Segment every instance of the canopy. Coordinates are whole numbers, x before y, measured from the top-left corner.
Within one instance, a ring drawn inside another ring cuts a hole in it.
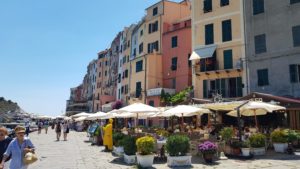
[[[57,116],[54,118],[59,119],[64,119],[66,116],[59,115],[61,116]]]
[[[87,117],[82,116],[80,117],[75,119],[75,122],[78,122],[86,120]]]
[[[212,57],[215,51],[217,46],[215,45],[208,45],[204,46],[199,49],[194,50],[190,58],[188,59],[191,60],[195,60],[199,59],[208,58]]]
[[[234,109],[245,102],[241,101],[236,101],[234,102],[229,102],[217,103],[213,103],[205,104],[201,107],[216,111],[231,111],[236,110]]]
[[[88,116],[87,116],[86,120],[98,120],[107,115],[107,113],[101,112],[96,112],[98,113],[91,114]]]
[[[70,117],[74,118],[83,117],[87,117],[91,115],[91,114],[85,112],[81,112],[83,113],[76,114]]]
[[[175,107],[161,113],[159,113],[158,117],[168,117],[172,116],[183,117],[189,117],[197,115],[201,115],[205,113],[211,113],[211,111],[207,109],[194,107],[189,105],[179,105]]]

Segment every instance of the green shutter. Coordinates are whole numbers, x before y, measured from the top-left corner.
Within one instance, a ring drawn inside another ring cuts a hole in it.
[[[226,83],[225,79],[221,79],[221,93],[223,98],[227,97],[226,94]]]
[[[241,77],[237,77],[237,97],[242,97],[243,96],[242,89],[243,88],[242,85],[242,78]]]
[[[294,64],[289,66],[290,76],[290,82],[292,83],[296,83],[297,81],[297,65]]]
[[[203,80],[203,98],[208,98],[207,87],[207,80]]]
[[[233,60],[232,55],[232,51],[231,49],[229,50],[225,50],[223,51],[224,61],[224,69],[232,69],[233,67]]]

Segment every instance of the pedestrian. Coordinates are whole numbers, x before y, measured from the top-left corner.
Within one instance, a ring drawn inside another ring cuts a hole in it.
[[[108,124],[104,127],[103,128],[104,135],[103,138],[103,144],[105,147],[105,151],[112,151],[113,143],[112,135],[113,123],[113,119],[109,119],[109,120]]]
[[[28,120],[26,123],[25,121],[25,126],[26,130],[25,131],[26,137],[28,137],[30,132],[30,123]]]
[[[67,121],[65,121],[62,126],[63,126],[63,133],[64,141],[67,141],[67,135],[69,132],[69,125]]]
[[[49,123],[47,119],[44,123],[45,133],[46,134],[47,134],[49,125]]]
[[[41,134],[42,126],[43,126],[43,122],[41,121],[39,121],[38,124],[38,134]]]
[[[60,121],[58,121],[56,125],[55,132],[56,132],[57,140],[58,142],[60,139],[61,135],[62,125]]]
[[[9,136],[8,138],[8,132],[6,128],[4,127],[0,127],[0,162],[2,162],[3,156],[3,155],[5,152],[9,144],[12,140]],[[10,158],[6,159],[6,161],[10,160],[8,159]]]
[[[0,167],[0,169],[3,169],[5,161],[11,156],[11,160],[10,164],[9,169],[27,169],[28,165],[24,164],[23,159],[24,155],[29,152],[34,153],[35,149],[35,148],[31,141],[26,137],[25,139],[25,128],[20,126],[18,126],[15,128],[16,138],[11,141],[7,148],[5,153],[4,153],[2,161]]]

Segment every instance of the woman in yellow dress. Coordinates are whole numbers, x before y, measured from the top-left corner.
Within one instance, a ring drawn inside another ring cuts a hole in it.
[[[113,125],[112,127],[113,123],[113,119],[109,119],[109,123],[104,127],[103,128],[104,135],[103,138],[103,144],[105,147],[107,151],[112,151],[113,145],[112,131]]]

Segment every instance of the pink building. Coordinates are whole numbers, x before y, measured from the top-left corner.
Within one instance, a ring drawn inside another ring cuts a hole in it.
[[[163,57],[162,55],[163,61],[163,88],[169,88],[176,89],[176,93],[192,85],[192,71],[191,69],[192,65],[188,58],[191,54],[191,49],[192,45],[191,44],[192,40],[191,33],[191,19],[189,18],[174,23],[172,24],[164,23],[163,35],[162,39],[163,45],[162,43]]]

